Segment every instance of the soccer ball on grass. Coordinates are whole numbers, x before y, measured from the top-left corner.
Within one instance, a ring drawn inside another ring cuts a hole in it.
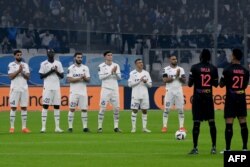
[[[175,134],[175,138],[178,140],[184,140],[186,137],[186,132],[184,131],[177,130]]]

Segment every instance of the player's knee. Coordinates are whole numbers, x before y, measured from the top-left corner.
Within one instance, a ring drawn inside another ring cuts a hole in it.
[[[184,110],[179,108],[177,108],[178,113],[180,114],[184,114]]]
[[[132,109],[133,114],[134,113],[137,113],[139,111],[136,109]]]
[[[215,122],[216,121],[212,120],[208,122],[210,123],[209,124],[210,128],[214,128],[216,125],[215,126]]]
[[[143,109],[142,112],[143,114],[147,114],[147,110]]]
[[[80,110],[83,112],[87,112],[87,110]]]
[[[21,107],[21,111],[22,110],[26,111],[27,109],[27,107]]]
[[[227,123],[226,126],[226,131],[228,132],[232,132],[233,128],[232,129],[233,124],[229,123]]]
[[[200,122],[198,121],[194,121],[193,126],[194,128],[198,128],[199,130],[200,126]]]
[[[48,109],[49,107],[49,105],[44,104],[43,107],[44,109]]]
[[[106,107],[101,107],[99,111],[99,113],[104,114],[105,110],[106,112]]]
[[[60,109],[60,105],[54,105],[54,109]]]
[[[115,107],[114,109],[114,113],[119,113],[119,109],[120,111],[119,107]]]
[[[12,112],[13,111],[16,111],[17,109],[17,107],[11,107]]]
[[[75,112],[75,109],[71,108],[73,109],[70,109],[70,112]]]
[[[246,122],[244,123],[240,123],[241,130],[242,129],[247,129],[247,123]]]
[[[170,108],[166,108],[164,111],[164,113],[168,114],[170,112]]]

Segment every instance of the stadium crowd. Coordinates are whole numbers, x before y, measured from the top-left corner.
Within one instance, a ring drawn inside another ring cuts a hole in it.
[[[213,47],[214,17],[214,1],[185,0],[165,1],[158,0],[154,1],[148,0],[97,0],[93,1],[85,0],[14,0],[10,1],[0,1],[0,31],[1,53],[11,53],[13,48],[53,48],[58,52],[68,52],[70,44],[78,42],[78,37],[77,31],[87,31],[87,24],[91,26],[88,31],[95,33],[100,32],[103,36],[103,44],[112,45],[115,37],[119,39],[121,44],[118,50],[123,54],[125,51],[125,42],[127,45],[129,54],[137,42],[143,47],[158,48],[191,48],[195,47],[202,48],[204,47],[209,48]],[[233,0],[224,0],[218,2],[218,29],[219,33],[218,40],[218,48],[224,48],[232,46],[237,47],[242,47],[243,43],[243,28],[244,18],[250,18],[249,5],[249,0],[238,1],[236,5]],[[95,35],[91,35],[91,40],[95,39]]]

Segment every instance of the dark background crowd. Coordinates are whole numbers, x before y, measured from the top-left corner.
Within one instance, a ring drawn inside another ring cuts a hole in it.
[[[147,48],[210,48],[214,47],[214,36],[215,28],[218,34],[217,38],[218,44],[218,48],[243,47],[244,31],[244,25],[250,20],[250,0],[219,0],[217,5],[214,0],[205,1],[197,0],[102,0],[2,0],[0,3],[0,31],[1,53],[9,53],[16,48],[53,48],[58,52],[67,53],[71,47],[78,49],[85,49],[87,34],[91,34],[90,40],[92,49],[97,50],[101,50],[106,47],[110,48],[119,53],[131,53],[133,48],[140,46],[140,48],[137,52],[141,53],[140,49]],[[215,8],[218,7],[218,26],[215,27]],[[249,27],[247,25],[247,32]]]

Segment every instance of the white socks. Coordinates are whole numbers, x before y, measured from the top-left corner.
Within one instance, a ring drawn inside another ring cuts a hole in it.
[[[147,125],[147,114],[143,114],[142,112],[142,121],[143,129],[146,129]]]
[[[22,125],[22,129],[26,128],[27,118],[27,111],[21,110],[21,115]]]
[[[58,109],[54,109],[54,114],[55,124],[55,128],[58,129],[61,127],[59,125],[60,121],[60,110]]]
[[[46,129],[46,128],[47,114],[48,110],[43,108],[42,111],[42,115],[41,113],[42,119],[42,129]]]
[[[182,110],[178,110],[179,124],[180,129],[181,128],[184,127],[184,111]]]
[[[87,128],[88,118],[88,113],[86,112],[81,112],[81,117],[82,121],[83,129],[86,128]]]
[[[16,111],[11,110],[10,113],[10,127],[13,128],[14,128],[15,119],[16,113]]]
[[[73,128],[74,114],[74,112],[69,111],[68,114],[68,126],[69,128]]]
[[[102,128],[103,121],[104,117],[104,112],[105,110],[104,109],[100,109],[98,116],[98,129]]]
[[[132,129],[136,129],[136,125],[137,113],[132,112],[131,115]]]

